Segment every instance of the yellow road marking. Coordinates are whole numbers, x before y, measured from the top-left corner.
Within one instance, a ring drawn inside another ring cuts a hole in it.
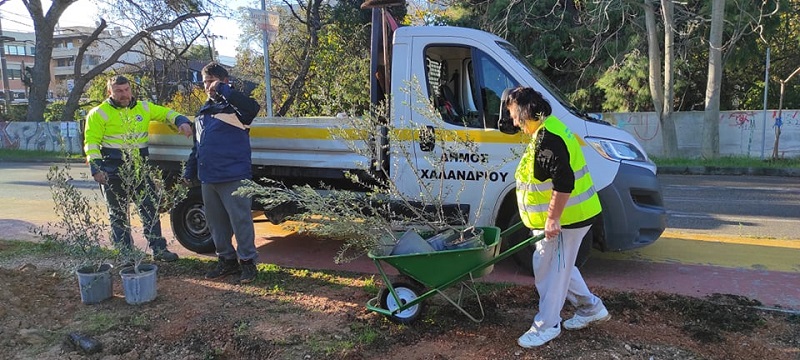
[[[691,235],[681,234],[682,238],[673,237],[671,233],[661,237],[651,245],[639,249],[622,252],[609,252],[592,254],[601,258],[617,260],[641,260],[654,262],[717,266],[724,267],[789,272],[800,272],[800,240],[783,240],[755,239]]]
[[[725,235],[710,235],[685,233],[669,231],[665,231],[662,235],[662,238],[669,238],[689,240],[715,242],[720,242],[732,244],[753,245],[760,246],[777,247],[795,249],[800,249],[800,239],[779,239],[757,238],[753,238]]]

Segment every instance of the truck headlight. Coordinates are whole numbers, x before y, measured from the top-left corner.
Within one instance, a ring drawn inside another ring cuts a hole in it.
[[[646,155],[640,151],[637,147],[632,144],[624,142],[601,138],[586,137],[584,140],[589,144],[601,155],[607,159],[615,161],[620,161],[624,160],[629,161],[637,161],[644,162],[648,161]]]

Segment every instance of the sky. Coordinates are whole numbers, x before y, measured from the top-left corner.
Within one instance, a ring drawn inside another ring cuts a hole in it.
[[[214,44],[220,56],[233,58],[236,54],[235,49],[238,43],[238,39],[241,33],[236,22],[231,19],[220,16],[213,16],[210,28],[217,37]],[[9,0],[0,7],[0,14],[2,18],[2,26],[3,30],[26,32],[33,32],[33,23],[21,0]],[[99,18],[96,8],[93,2],[89,0],[79,0],[65,10],[59,24],[61,27],[78,26],[89,26],[94,27]],[[230,8],[247,7],[260,9],[260,0],[225,0]],[[52,1],[43,0],[43,7],[48,10]]]

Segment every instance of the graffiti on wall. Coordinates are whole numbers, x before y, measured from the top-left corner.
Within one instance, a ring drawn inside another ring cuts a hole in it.
[[[764,111],[737,111],[735,112],[723,112],[720,116],[720,120],[721,124],[726,124],[731,127],[739,128],[742,130],[750,130],[764,122]],[[796,127],[800,127],[800,110],[787,110],[781,112],[780,117],[782,118],[780,122],[781,126]],[[771,110],[767,112],[766,124],[768,128],[777,125],[779,114],[777,110]]]
[[[57,122],[0,122],[0,148],[11,149],[52,151],[59,152],[63,149],[72,154],[81,154],[82,143],[76,126]],[[765,122],[763,111],[725,111],[720,113],[720,153],[727,155],[753,155],[764,147],[771,152],[772,139],[761,134],[773,132],[778,116],[778,110],[768,110]],[[593,115],[614,125],[633,135],[650,155],[660,155],[662,150],[660,122],[654,113],[607,113]],[[689,156],[698,155],[703,140],[697,125],[703,122],[703,112],[680,112],[673,114],[677,131],[679,150]],[[781,114],[781,134],[780,151],[787,156],[800,156],[800,110],[784,110]]]
[[[781,113],[782,123],[785,126],[789,126],[800,127],[800,110],[791,110],[787,111],[784,111]],[[773,118],[778,118],[778,112],[774,110],[773,114]]]
[[[789,156],[797,156],[800,152],[800,110],[782,110],[780,122],[776,122],[779,116],[777,110],[762,111],[752,110],[750,111],[724,111],[719,114],[720,153],[727,155],[747,155],[752,156],[761,150],[763,146],[771,147],[773,130],[777,124],[781,124],[782,134],[780,148]],[[605,113],[603,118],[634,136],[642,145],[648,153],[656,155],[660,154],[662,150],[661,135],[661,126],[655,113]],[[673,114],[677,130],[679,150],[687,154],[697,155],[703,141],[699,125],[704,122],[704,112],[680,112]]]
[[[66,151],[73,154],[80,154],[82,145],[79,136],[76,131],[70,131],[68,127],[63,127],[68,130],[62,130],[62,126],[60,122],[0,122],[0,148],[8,149],[48,151],[57,152]]]
[[[615,113],[605,115],[604,120],[610,121],[619,127],[636,136],[637,139],[645,142],[654,139],[660,132],[660,124],[655,113]],[[763,111],[731,111],[720,113],[720,125],[749,131],[762,123],[764,114]],[[800,110],[788,110],[781,113],[782,126],[787,127],[800,127]],[[778,110],[771,110],[767,112],[767,127],[773,127],[778,116]],[[697,112],[697,116],[702,117],[703,112]],[[697,118],[696,121],[702,121],[702,118]]]
[[[755,128],[755,124],[754,119],[757,114],[753,111],[736,111],[734,112],[728,112],[720,114],[720,121],[721,125],[726,125],[730,127],[734,127],[743,130],[751,130]]]
[[[660,123],[654,113],[631,113],[627,114],[614,114],[613,118],[618,126],[637,137],[637,139],[644,142],[652,140],[659,136],[660,130]]]

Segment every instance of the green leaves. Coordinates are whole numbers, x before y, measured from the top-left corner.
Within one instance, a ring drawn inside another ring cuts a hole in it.
[[[617,66],[609,68],[597,81],[596,86],[605,92],[605,101],[602,106],[603,111],[618,112],[629,112],[646,111],[652,109],[652,101],[650,97],[648,78],[648,59],[640,54],[637,50],[626,55],[622,63]]]

